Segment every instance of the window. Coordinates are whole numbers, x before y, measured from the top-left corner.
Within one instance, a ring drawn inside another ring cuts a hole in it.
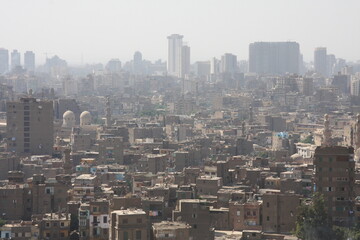
[[[45,226],[48,228],[50,227],[50,222],[46,222]]]
[[[63,223],[62,221],[60,224],[61,227],[64,227],[65,225],[64,221]]]
[[[137,223],[142,223],[142,219],[141,218],[137,218]]]
[[[123,224],[127,224],[128,223],[128,219],[123,219],[122,222]]]
[[[196,219],[197,217],[197,215],[196,214],[192,214],[192,218]]]
[[[334,188],[332,187],[327,187],[326,186],[325,191],[330,191],[328,192],[334,191]]]
[[[97,212],[97,207],[93,207],[93,212]]]
[[[238,211],[237,211],[236,215],[239,216],[240,216],[240,213],[242,212]]]
[[[270,217],[268,215],[266,218],[267,221],[270,221]]]
[[[62,238],[66,236],[65,235],[62,231],[60,234],[60,238],[61,236]]]
[[[197,229],[197,224],[194,224],[193,227],[195,229]]]
[[[123,233],[123,238],[124,240],[128,240],[128,233],[129,232],[125,231]]]
[[[141,230],[137,230],[135,235],[135,239],[137,240],[141,240],[141,235],[142,237]]]
[[[266,204],[267,207],[270,207],[270,203],[268,201]]]
[[[107,216],[103,216],[103,223],[107,223],[108,221]]]
[[[57,222],[54,222],[53,225],[55,227],[57,227]]]

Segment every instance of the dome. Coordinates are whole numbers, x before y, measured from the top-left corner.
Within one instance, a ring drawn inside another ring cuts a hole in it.
[[[76,122],[74,113],[71,111],[70,110],[66,111],[63,115],[63,124],[62,126],[66,128],[71,128],[75,126]]]
[[[89,125],[91,124],[91,120],[92,118],[90,112],[86,111],[85,111],[81,113],[80,118],[80,124],[81,126],[85,125]]]

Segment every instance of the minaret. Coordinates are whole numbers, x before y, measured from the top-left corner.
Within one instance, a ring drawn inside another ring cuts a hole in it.
[[[360,147],[360,114],[357,114],[357,120],[355,126],[355,130],[356,134],[355,139],[355,150],[359,149]]]
[[[106,100],[106,125],[105,123],[106,127],[111,127],[111,114],[110,101],[110,97],[107,97]]]
[[[324,125],[323,136],[323,140],[322,145],[325,146],[331,146],[332,138],[332,132],[330,128],[329,114],[325,114],[324,117]]]

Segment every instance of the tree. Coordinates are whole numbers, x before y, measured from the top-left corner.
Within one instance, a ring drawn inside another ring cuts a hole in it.
[[[308,135],[305,139],[300,142],[305,143],[314,144],[314,140],[312,135]]]
[[[6,224],[6,221],[0,218],[0,227],[1,227]]]
[[[328,217],[326,210],[323,196],[318,193],[314,193],[311,204],[302,204],[299,209],[299,213],[297,217],[296,226],[296,231],[295,233],[298,238],[305,240],[319,240],[328,239],[326,240],[336,239],[336,237],[339,233],[333,231],[330,223]]]

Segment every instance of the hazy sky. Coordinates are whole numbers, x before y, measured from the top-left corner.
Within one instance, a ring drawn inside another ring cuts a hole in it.
[[[314,47],[326,46],[329,53],[333,53],[338,57],[353,60],[360,59],[360,0],[194,0],[4,0],[0,0],[0,46],[10,50],[17,49],[22,52],[32,49],[37,55],[38,64],[44,62],[45,51],[52,55],[56,54],[73,64],[81,64],[81,55],[85,63],[106,62],[111,58],[118,58],[123,62],[133,57],[133,53],[137,50],[142,52],[143,58],[151,60],[161,59],[166,60],[167,54],[167,36],[173,33],[183,34],[191,49],[191,61],[207,60],[214,56],[219,57],[226,52],[234,53],[241,59],[248,59],[248,44],[255,41],[299,41],[305,61],[312,60]]]

